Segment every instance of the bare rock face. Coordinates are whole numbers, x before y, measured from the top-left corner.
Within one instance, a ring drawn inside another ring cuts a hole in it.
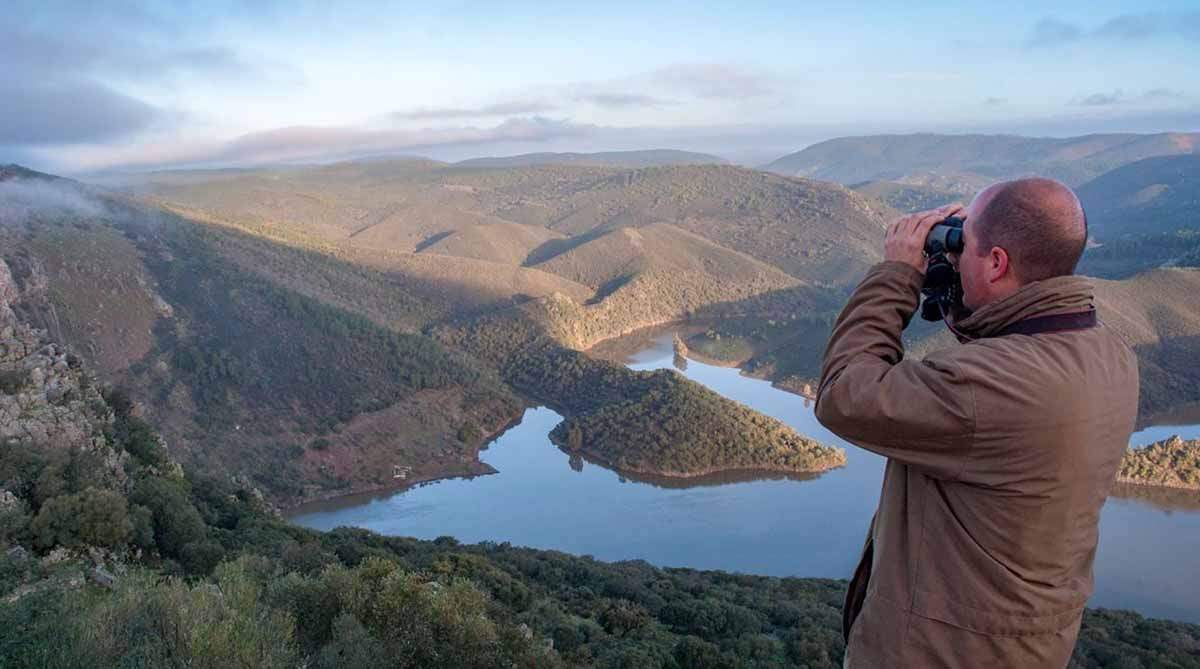
[[[8,266],[4,261],[0,259],[0,362],[3,362],[10,352],[5,340],[12,339],[15,333],[14,328],[17,322],[15,315],[11,308],[11,304],[16,301],[19,295],[19,289]]]
[[[0,260],[0,309],[7,308],[17,299],[19,292],[14,279],[7,264]]]
[[[103,432],[112,419],[106,408],[101,412],[96,408],[105,406],[102,397],[71,355],[59,345],[45,341],[44,333],[18,321],[10,305],[20,296],[7,264],[0,260],[0,446],[11,448],[76,449],[98,452],[106,473],[118,481],[124,480],[123,454],[113,450]]]

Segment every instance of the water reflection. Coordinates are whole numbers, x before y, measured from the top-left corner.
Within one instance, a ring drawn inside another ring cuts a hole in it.
[[[1119,498],[1143,503],[1162,511],[1200,511],[1200,492],[1196,491],[1156,486],[1147,486],[1124,483],[1116,483],[1110,497]]]
[[[710,487],[741,483],[749,483],[759,481],[809,481],[819,478],[824,472],[785,472],[770,470],[743,469],[716,472],[698,476],[683,478],[631,472],[623,470],[615,470],[622,482],[632,481],[662,489],[673,489],[677,490]],[[582,463],[586,461],[590,465],[607,469],[612,469],[606,464],[588,457],[572,454],[570,461],[570,468],[575,471],[582,471]],[[580,459],[579,467],[575,465],[576,457]]]

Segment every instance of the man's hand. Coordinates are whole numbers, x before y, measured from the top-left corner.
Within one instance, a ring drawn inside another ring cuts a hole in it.
[[[900,218],[890,225],[886,235],[885,250],[885,260],[902,262],[913,267],[924,275],[927,265],[924,250],[925,242],[932,227],[946,218],[953,215],[963,216],[964,207],[960,204],[952,204],[935,209],[913,214]]]

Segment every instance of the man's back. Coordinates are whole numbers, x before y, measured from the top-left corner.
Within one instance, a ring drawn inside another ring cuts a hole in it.
[[[965,666],[1064,666],[1073,648],[1084,604],[1091,591],[1098,518],[1135,421],[1138,389],[1136,360],[1130,349],[1105,327],[999,336],[1008,325],[1051,314],[1078,313],[1091,307],[1090,283],[1078,277],[1061,277],[1029,284],[1013,295],[979,310],[960,325],[979,340],[932,354],[922,362],[902,361],[899,332],[915,308],[922,275],[903,263],[883,263],[872,269],[845,309],[828,347],[817,407],[820,420],[848,440],[889,457],[880,504],[866,552],[847,597],[848,652],[851,666],[908,667]]]

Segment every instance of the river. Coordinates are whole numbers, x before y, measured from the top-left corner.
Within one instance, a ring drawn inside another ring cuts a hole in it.
[[[868,523],[878,501],[884,459],[847,444],[820,426],[804,399],[731,369],[688,360],[682,373],[724,395],[786,422],[801,433],[847,449],[847,465],[814,478],[771,475],[712,477],[696,482],[637,480],[571,457],[556,448],[546,436],[562,418],[547,408],[528,409],[520,423],[495,439],[481,455],[499,474],[431,483],[393,494],[354,496],[307,506],[291,517],[292,522],[323,531],[340,526],[362,527],[386,534],[430,539],[450,535],[464,542],[495,541],[593,556],[603,560],[641,559],[660,566],[679,566],[781,576],[848,578],[855,565]],[[1095,563],[1097,589],[1089,605],[1133,609],[1149,616],[1200,622],[1200,579],[1196,579],[1196,555],[1200,555],[1200,506],[1193,495],[1157,495],[1135,490],[1138,496],[1109,498],[1101,516],[1101,540]],[[628,359],[635,370],[674,366],[669,333]],[[1135,433],[1131,443],[1141,445],[1176,434],[1200,439],[1200,425],[1154,426]]]

